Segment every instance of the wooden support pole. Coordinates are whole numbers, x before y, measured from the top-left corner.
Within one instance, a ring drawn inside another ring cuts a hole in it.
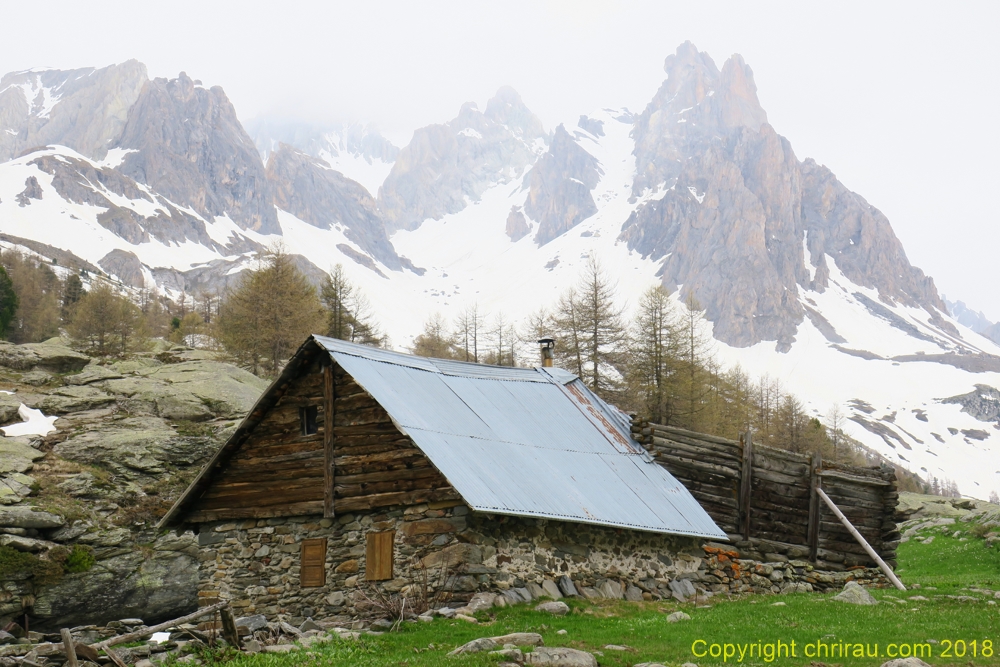
[[[742,516],[742,530],[744,540],[750,540],[750,532],[752,469],[753,453],[752,431],[748,430],[743,439],[742,475],[740,486],[740,502],[739,504]]]
[[[820,470],[822,463],[821,455],[817,452],[813,454],[810,472],[810,492],[808,526],[807,534],[809,553],[809,559],[814,562],[817,560],[820,525],[820,499],[817,492],[821,484]]]
[[[821,488],[817,488],[816,491],[819,496],[837,517],[845,527],[878,565],[897,589],[906,591],[906,588],[886,563],[875,551],[856,528],[850,522],[837,506]]]
[[[231,645],[238,649],[242,650],[241,642],[233,614],[229,607],[223,607],[220,611],[223,638]]]
[[[78,662],[74,642],[70,630],[66,628],[62,628],[60,632],[64,647],[66,658],[66,667],[78,667]]]
[[[328,356],[323,368],[324,382],[324,518],[331,518],[335,517],[334,504],[335,492],[334,445],[335,441],[334,435],[335,398],[333,368],[332,362]]]

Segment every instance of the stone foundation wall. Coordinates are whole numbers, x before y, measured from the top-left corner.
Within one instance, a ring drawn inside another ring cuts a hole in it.
[[[732,546],[707,544],[691,538],[547,520],[473,513],[463,504],[449,502],[342,515],[334,519],[310,516],[201,524],[198,540],[200,547],[199,600],[206,605],[218,598],[229,599],[240,614],[263,614],[297,623],[307,617],[345,619],[366,615],[366,595],[374,597],[373,582],[364,581],[367,533],[395,530],[393,579],[376,583],[382,592],[403,594],[412,600],[433,596],[436,603],[459,606],[478,591],[500,592],[509,603],[566,592],[570,580],[578,593],[590,598],[658,599],[693,595],[696,589],[710,593],[777,592],[841,587],[848,578],[870,583],[878,581],[869,569],[835,573],[815,571],[808,563],[796,560],[765,563],[744,559]],[[325,587],[303,588],[299,585],[301,540],[327,537]]]

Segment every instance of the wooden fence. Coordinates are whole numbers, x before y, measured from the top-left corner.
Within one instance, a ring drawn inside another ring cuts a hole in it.
[[[741,436],[741,442],[637,420],[632,424],[633,437],[685,486],[737,546],[769,561],[772,554],[813,561],[820,569],[839,570],[858,565],[872,566],[871,559],[814,491],[821,487],[885,561],[894,567],[899,536],[896,524],[897,489],[895,471],[888,467],[859,467],[825,462],[817,455],[805,455],[753,444],[751,437]]]

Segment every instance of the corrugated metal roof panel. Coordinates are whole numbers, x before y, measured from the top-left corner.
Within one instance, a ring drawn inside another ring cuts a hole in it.
[[[727,538],[685,488],[631,439],[627,417],[589,391],[581,380],[561,369],[526,369],[491,367],[460,362],[423,359],[319,337],[314,337],[353,378],[372,395],[433,462],[471,507],[482,512],[542,517],[634,529],[723,539]]]

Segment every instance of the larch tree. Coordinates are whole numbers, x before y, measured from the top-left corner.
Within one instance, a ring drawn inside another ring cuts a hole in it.
[[[615,396],[620,390],[627,335],[626,327],[622,317],[625,307],[617,302],[616,288],[596,259],[590,258],[577,287],[566,292],[558,301],[555,318],[559,342],[556,351],[558,357],[570,361],[577,373],[595,393],[605,398]]]
[[[218,338],[228,352],[242,365],[256,374],[276,375],[284,363],[311,334],[324,330],[327,318],[315,288],[295,266],[291,257],[279,247],[267,250],[258,255],[256,267],[244,272],[236,287],[226,294],[216,319]]]
[[[444,359],[457,359],[461,356],[453,336],[448,329],[448,325],[439,312],[434,314],[425,322],[423,331],[415,338],[412,350],[414,355]]]
[[[480,308],[477,302],[465,307],[458,319],[455,334],[456,343],[462,351],[464,361],[479,362],[479,348],[480,336],[485,325],[485,314]]]
[[[62,283],[49,266],[30,256],[14,251],[6,251],[0,258],[0,263],[6,270],[17,296],[18,306],[17,313],[8,330],[7,337],[11,342],[20,343],[38,342],[57,335],[60,323]]]
[[[327,313],[326,335],[332,338],[376,346],[383,346],[386,340],[375,321],[367,298],[350,282],[342,265],[337,264],[325,278],[320,291],[321,300]]]
[[[640,299],[631,337],[629,358],[626,367],[626,375],[632,402],[639,413],[654,422],[666,425],[674,425],[679,407],[680,371],[683,327],[680,317],[665,288],[660,284],[647,290]]]
[[[78,302],[68,329],[73,338],[93,356],[124,356],[143,347],[148,339],[148,329],[141,309],[124,296],[117,294],[107,282],[95,279],[91,289]]]

